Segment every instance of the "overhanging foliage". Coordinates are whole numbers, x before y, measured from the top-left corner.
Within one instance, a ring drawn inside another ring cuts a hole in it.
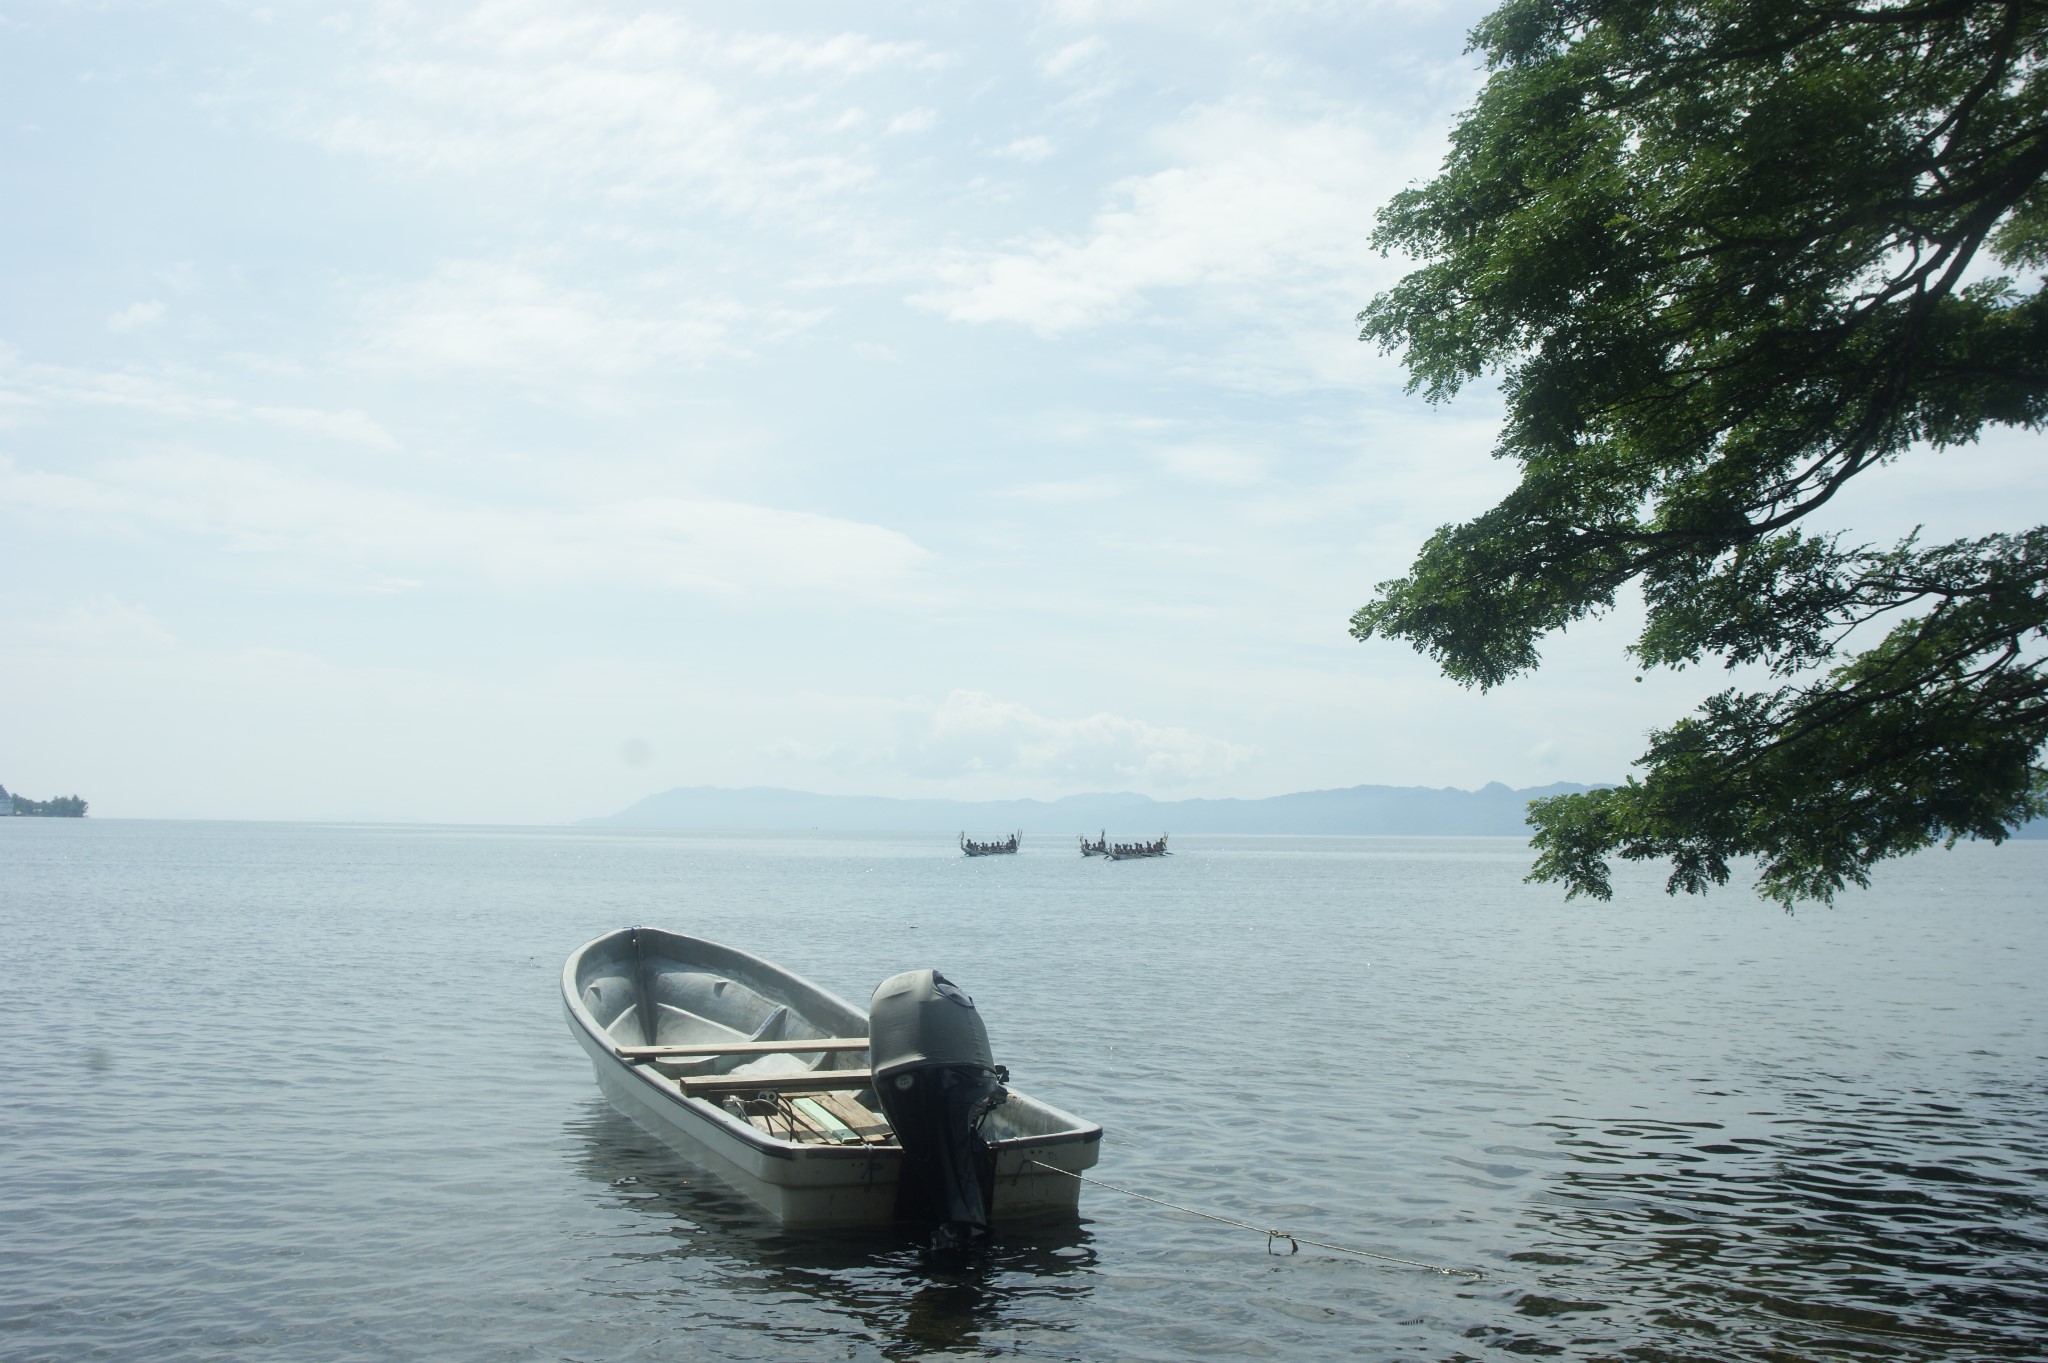
[[[1672,858],[1674,891],[1725,882],[1733,856],[1762,858],[1761,892],[1786,902],[1829,898],[1880,859],[1962,836],[1997,838],[2048,808],[2040,751],[2048,736],[2048,528],[1934,546],[1857,544],[1798,525],[1851,479],[1903,454],[1933,458],[1995,424],[2039,429],[2048,412],[2048,95],[2048,3],[1511,0],[1474,30],[1493,74],[1456,129],[1442,174],[1384,208],[1374,242],[1422,264],[1361,314],[1364,336],[1402,354],[1417,389],[1440,402],[1480,375],[1499,374],[1508,409],[1498,453],[1521,464],[1521,484],[1491,512],[1433,535],[1405,578],[1380,584],[1352,633],[1406,639],[1460,682],[1488,689],[1537,666],[1543,636],[1611,607],[1625,584],[1638,584],[1649,616],[1631,651],[1643,665],[1762,664],[1782,684],[1759,695],[1730,690],[1651,739],[1640,780],[1533,806],[1538,877],[1608,898],[1607,856]]]

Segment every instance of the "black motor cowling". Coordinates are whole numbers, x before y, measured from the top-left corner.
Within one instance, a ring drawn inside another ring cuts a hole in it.
[[[932,1244],[939,1249],[966,1247],[987,1237],[994,1191],[995,1155],[978,1130],[984,1117],[1008,1096],[1000,1081],[1008,1076],[993,1062],[985,1026],[972,998],[935,970],[898,973],[878,986],[869,1008],[870,1049],[876,1094],[904,1152],[903,1186],[912,1214],[937,1222]]]

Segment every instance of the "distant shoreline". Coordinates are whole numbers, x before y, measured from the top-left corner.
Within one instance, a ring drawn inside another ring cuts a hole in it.
[[[1094,836],[1105,831],[1130,839],[1172,834],[1395,836],[1529,836],[1525,813],[1530,800],[1594,788],[1568,782],[1520,790],[1495,782],[1473,791],[1451,788],[1362,786],[1249,799],[1197,799],[1162,801],[1133,792],[1079,794],[1054,800],[969,801],[833,795],[774,788],[687,787],[654,794],[615,814],[576,821],[581,827],[755,830],[835,829],[851,832],[922,832],[953,828],[974,836],[1022,831],[1033,836]]]
[[[10,794],[0,786],[0,817],[35,817],[84,818],[87,814],[88,802],[76,795],[55,797],[46,801],[35,801],[19,794]]]
[[[890,828],[787,824],[750,826],[711,823],[695,825],[619,825],[599,820],[485,821],[406,817],[303,817],[283,818],[131,815],[99,816],[88,819],[98,826],[145,824],[412,830],[495,830],[538,833],[574,831],[775,837],[893,836],[931,838],[949,843],[958,833],[958,825]],[[1200,837],[1332,839],[1488,839],[1528,844],[1530,832],[1526,827],[1505,832],[1451,832],[1168,829],[1174,837]],[[1025,851],[1038,852],[1049,846],[1065,850],[1073,848],[1077,829],[1065,827],[1025,831]],[[2006,842],[2048,842],[2048,818],[2012,831]],[[1970,838],[1961,841],[1989,843],[1990,839]]]

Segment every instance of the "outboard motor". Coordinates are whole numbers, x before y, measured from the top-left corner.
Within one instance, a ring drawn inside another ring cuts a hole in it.
[[[927,1218],[936,1221],[933,1249],[966,1247],[987,1237],[994,1191],[995,1154],[979,1133],[982,1120],[1009,1096],[1001,1083],[1009,1075],[993,1063],[985,1026],[971,998],[937,971],[926,969],[897,974],[879,985],[870,1004],[869,1035],[874,1090],[904,1152],[903,1186]]]

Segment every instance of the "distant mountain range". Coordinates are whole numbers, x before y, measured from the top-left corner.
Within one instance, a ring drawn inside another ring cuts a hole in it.
[[[1254,799],[1197,799],[1164,802],[1130,792],[1074,795],[1050,802],[1031,800],[975,802],[830,795],[771,788],[681,787],[647,797],[617,814],[579,821],[586,826],[760,830],[819,829],[839,831],[966,832],[982,837],[1011,832],[1072,835],[1107,830],[1113,837],[1181,833],[1526,836],[1525,809],[1529,800],[1592,788],[1567,782],[1519,790],[1492,782],[1478,790],[1367,785]]]

